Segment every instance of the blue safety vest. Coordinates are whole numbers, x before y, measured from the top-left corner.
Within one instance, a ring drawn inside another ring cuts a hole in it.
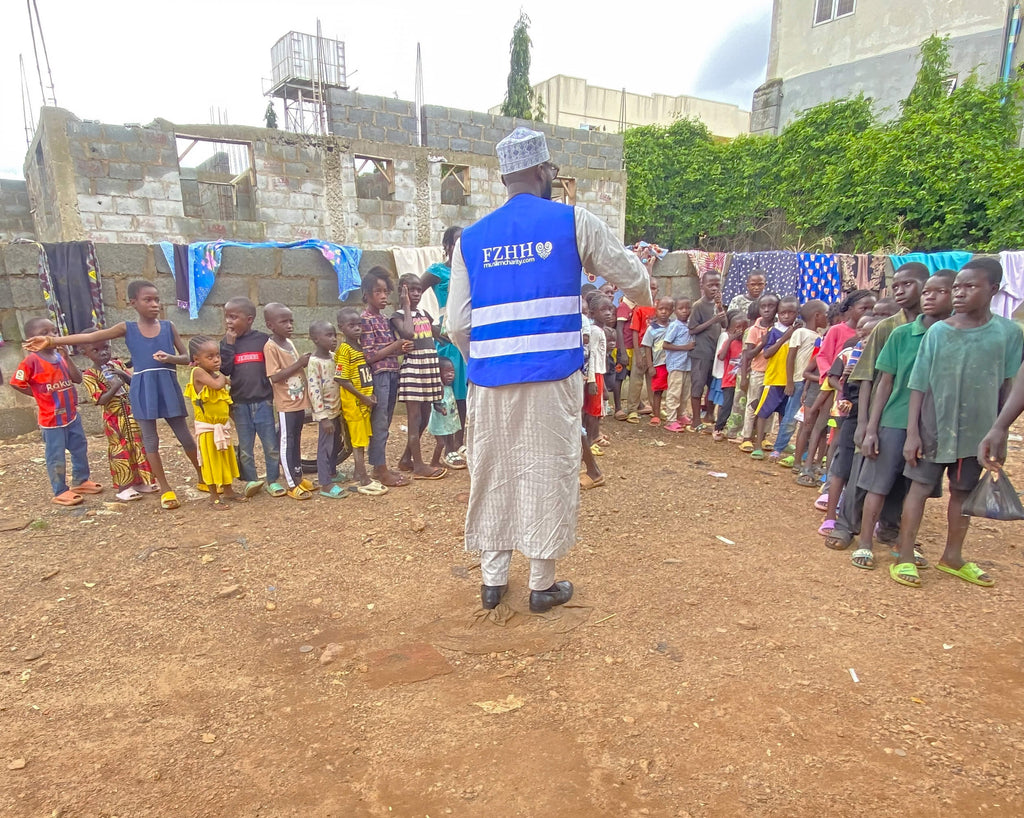
[[[464,230],[461,237],[462,255],[468,270],[472,312],[467,378],[474,384],[490,387],[565,379],[584,365],[580,295],[580,273],[582,266],[577,246],[573,207],[521,193],[497,210]]]

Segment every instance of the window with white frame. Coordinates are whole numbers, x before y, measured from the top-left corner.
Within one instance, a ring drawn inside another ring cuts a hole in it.
[[[815,0],[814,20],[813,25],[818,25],[826,23],[842,17],[845,17],[853,14],[855,10],[856,0]]]

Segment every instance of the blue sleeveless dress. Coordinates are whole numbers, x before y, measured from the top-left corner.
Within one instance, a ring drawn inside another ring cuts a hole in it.
[[[176,365],[157,362],[152,356],[159,351],[175,354],[172,325],[169,321],[160,321],[160,332],[152,339],[142,335],[136,322],[130,320],[126,325],[125,342],[132,360],[133,374],[130,384],[130,398],[134,417],[139,419],[152,420],[163,418],[185,417],[186,409],[183,393],[177,379]]]

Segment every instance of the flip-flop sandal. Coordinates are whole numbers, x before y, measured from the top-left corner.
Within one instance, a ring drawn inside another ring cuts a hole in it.
[[[603,450],[596,443],[590,446],[591,453],[595,456],[602,456],[605,454]]]
[[[847,550],[852,544],[852,540],[848,541],[844,541],[842,538],[832,535],[826,537],[825,543],[825,547],[831,550],[842,551]],[[858,549],[861,550],[870,550],[868,549]]]
[[[805,471],[802,471],[797,477],[795,481],[798,486],[806,487],[817,488],[819,484],[819,480],[812,474]]]
[[[369,484],[365,485],[356,486],[356,492],[368,496],[381,496],[388,493],[388,488],[376,480],[372,480]]]
[[[970,583],[983,587],[992,587],[995,583],[990,578],[986,579],[981,579],[988,576],[975,562],[967,562],[959,569],[955,569],[941,562],[936,564],[936,568],[941,571],[964,580]]]
[[[836,524],[835,520],[825,520],[818,529],[818,534],[824,537],[829,537],[834,530]]]
[[[329,490],[321,490],[318,495],[331,499],[347,499],[348,494],[343,487],[337,484],[333,484]]]
[[[422,475],[413,473],[413,479],[424,480],[438,480],[444,478],[447,473],[447,469],[443,468],[435,469],[430,475]]]
[[[626,418],[626,422],[632,424],[639,424],[640,420],[639,418],[639,414],[635,412],[631,412]]]
[[[467,449],[466,445],[463,445],[458,448],[458,453],[464,458],[468,457],[467,456]]]
[[[161,508],[165,510],[172,510],[180,508],[180,503],[174,491],[169,491],[162,494],[160,500]]]
[[[919,569],[925,569],[930,567],[931,565],[929,561],[922,553],[919,549],[915,547],[914,552],[914,565]],[[895,549],[890,549],[891,558],[898,559],[900,555],[899,550]]]
[[[754,449],[750,454],[751,459],[760,461],[765,459],[764,453],[762,449]]]
[[[197,483],[195,487],[197,491],[208,493],[210,490],[208,485],[202,482]]]
[[[909,587],[920,588],[921,584],[917,568],[913,563],[899,563],[889,565],[889,574],[892,580],[899,584]]]
[[[312,493],[317,487],[312,481],[307,478],[303,478],[298,485],[308,491]]]
[[[739,450],[744,453],[750,454],[754,452],[754,444],[750,441],[744,441],[739,445]]]
[[[447,467],[457,470],[462,470],[467,468],[467,465],[461,455],[456,452],[450,452],[444,456],[443,459]]]
[[[611,445],[611,440],[607,436],[602,434],[595,442],[595,444],[601,446],[606,447]]]
[[[286,493],[290,497],[297,500],[308,500],[312,498],[312,492],[305,488],[301,484],[299,484]]]
[[[51,502],[56,505],[68,507],[80,505],[84,500],[83,496],[70,490],[68,490],[52,498]]]
[[[818,511],[826,512],[828,505],[828,493],[822,493],[815,501],[814,506]]]
[[[585,473],[579,477],[581,489],[587,490],[606,485],[606,479],[603,474],[595,480]]]
[[[280,484],[276,482],[270,482],[264,486],[266,492],[273,497],[279,497],[287,495],[287,490]]]
[[[142,494],[156,493],[160,490],[157,484],[140,484],[133,487]]]
[[[100,494],[103,490],[103,486],[91,480],[85,480],[81,484],[71,487],[71,490],[77,493],[85,495],[93,495]]]
[[[875,563],[873,553],[870,549],[861,548],[854,551],[851,555],[851,562],[854,566],[862,569],[871,570],[875,569]],[[863,561],[863,564],[857,560]]]
[[[127,502],[139,500],[143,499],[143,495],[133,487],[129,487],[115,494],[116,499],[123,502]]]
[[[660,426],[662,422],[660,418],[656,416],[652,416],[649,421],[649,425],[654,426]]]
[[[787,468],[792,469],[795,464],[795,460],[793,455],[789,455],[780,458],[776,464],[783,468]]]
[[[243,494],[247,499],[253,498],[265,485],[264,481],[258,480],[254,481],[251,481],[246,484]]]

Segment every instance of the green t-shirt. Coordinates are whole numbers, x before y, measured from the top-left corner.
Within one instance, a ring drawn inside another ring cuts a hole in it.
[[[875,377],[876,362],[881,350],[894,330],[908,323],[905,311],[901,310],[895,314],[879,321],[872,330],[867,339],[863,342],[862,353],[855,367],[847,380],[862,381],[873,381]]]
[[[874,368],[876,374],[880,372],[888,373],[893,376],[893,384],[891,393],[881,415],[880,426],[898,429],[907,429],[910,392],[908,382],[923,339],[928,328],[924,324],[924,317],[919,315],[914,322],[896,327],[891,334],[878,355]]]
[[[1020,366],[1024,352],[1024,337],[1020,328],[1013,322],[999,316],[993,316],[985,325],[971,329],[956,329],[945,320],[932,326],[925,335],[909,380],[909,389],[924,393],[920,429],[924,459],[939,463],[952,463],[964,458],[976,456],[978,446],[993,424],[998,413],[998,393],[1004,382],[1014,376]]]

